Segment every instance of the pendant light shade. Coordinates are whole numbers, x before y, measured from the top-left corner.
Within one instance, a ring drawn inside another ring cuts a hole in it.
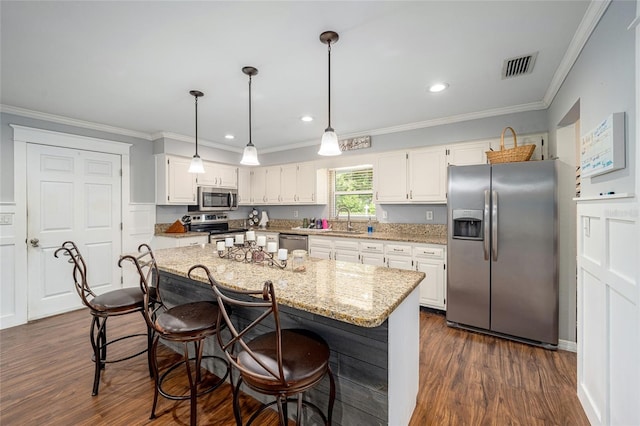
[[[337,42],[339,38],[338,34],[333,31],[325,31],[320,36],[320,41],[328,46],[328,125],[322,137],[320,149],[318,154],[324,156],[331,156],[340,155],[341,152],[338,141],[338,137],[331,125],[331,44]]]
[[[243,73],[249,76],[249,141],[244,149],[243,156],[240,163],[243,165],[256,166],[260,164],[258,160],[257,151],[252,141],[252,124],[251,119],[252,115],[251,100],[252,99],[251,95],[252,77],[258,74],[258,71],[255,67],[247,66],[242,68]]]
[[[203,92],[195,90],[191,90],[190,93],[195,99],[195,153],[191,161],[190,166],[188,172],[191,173],[205,173],[205,172],[202,160],[198,154],[198,112],[197,114],[198,106],[198,98],[204,96]]]

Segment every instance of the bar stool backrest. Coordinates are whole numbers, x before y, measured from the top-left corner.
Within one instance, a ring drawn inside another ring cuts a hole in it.
[[[118,266],[122,267],[122,261],[129,261],[134,264],[140,278],[140,286],[144,296],[144,309],[143,313],[148,326],[157,331],[158,331],[154,320],[156,316],[156,312],[163,307],[160,291],[158,286],[160,281],[158,271],[156,259],[149,245],[143,243],[138,248],[138,255],[136,256],[129,254],[121,256],[118,262]],[[155,287],[155,292],[149,290]]]
[[[223,318],[231,336],[226,340],[221,332],[222,321],[218,321],[218,329],[216,334],[220,345],[231,364],[244,374],[252,376],[255,380],[263,380],[269,383],[277,383],[286,386],[286,381],[283,368],[282,351],[282,335],[277,301],[272,281],[265,281],[262,290],[237,290],[222,286],[215,280],[206,266],[202,265],[196,265],[189,269],[189,277],[191,278],[192,271],[199,268],[204,270],[217,297],[220,314]],[[246,340],[255,337],[255,331],[261,323],[266,322],[269,317],[273,317],[275,328],[275,352],[276,365],[266,362],[266,358],[272,359],[272,357],[263,357],[249,347]],[[246,326],[236,326],[229,316],[229,312],[233,310],[234,306],[253,309],[259,312],[258,316]],[[264,369],[263,374],[259,375],[245,368],[238,360],[238,353],[243,353],[247,355]],[[256,300],[247,300],[246,296],[253,296]],[[233,350],[236,344],[240,346],[241,350]],[[237,298],[243,296],[246,298]]]
[[[87,278],[87,267],[85,262],[76,245],[73,241],[66,241],[54,252],[54,256],[58,258],[60,253],[69,257],[68,262],[74,265],[72,273],[76,290],[84,305],[91,309],[95,309],[91,302],[92,299],[96,297],[96,295],[90,288]]]

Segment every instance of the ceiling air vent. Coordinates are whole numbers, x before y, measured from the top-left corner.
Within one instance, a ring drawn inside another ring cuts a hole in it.
[[[502,79],[511,78],[530,73],[533,69],[538,52],[534,53],[517,57],[506,59],[504,61],[502,69]]]

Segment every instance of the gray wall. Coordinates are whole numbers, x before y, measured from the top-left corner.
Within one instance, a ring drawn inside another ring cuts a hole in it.
[[[580,103],[580,121],[581,135],[591,131],[612,113],[625,111],[626,168],[599,176],[583,179],[581,183],[582,196],[594,196],[602,192],[635,193],[635,172],[637,174],[635,130],[636,126],[635,99],[635,33],[626,29],[635,17],[636,2],[616,0],[611,3],[591,36],[548,110],[548,119],[550,130],[550,153],[556,153],[556,139],[554,130],[579,99]]]
[[[23,126],[79,135],[132,144],[130,151],[130,190],[132,202],[149,203],[155,202],[155,164],[152,149],[152,143],[148,140],[62,124],[5,113],[0,113],[0,164],[1,170],[0,193],[0,202],[14,202],[15,198],[14,189],[14,165],[13,130],[9,125],[14,124]]]
[[[613,112],[626,111],[626,168],[590,179],[584,179],[581,184],[582,196],[592,196],[604,191],[627,192],[635,193],[634,181],[637,171],[635,129],[636,124],[635,101],[635,33],[626,29],[635,16],[636,3],[631,1],[613,1],[598,24],[548,110],[550,154],[557,153],[555,128],[569,124],[561,122],[579,100],[580,134],[588,132]],[[575,311],[576,307],[576,282],[574,278],[560,281],[560,298],[559,339],[576,341]],[[559,238],[566,236],[560,227]]]

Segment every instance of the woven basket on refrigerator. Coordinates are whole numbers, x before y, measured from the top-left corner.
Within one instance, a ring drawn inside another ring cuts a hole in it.
[[[517,146],[517,138],[514,129],[510,127],[505,127],[502,131],[500,143],[500,151],[486,151],[487,158],[491,164],[499,163],[518,162],[527,161],[531,158],[536,146],[535,144]],[[513,136],[514,148],[505,149],[504,141],[505,131],[510,130]]]

